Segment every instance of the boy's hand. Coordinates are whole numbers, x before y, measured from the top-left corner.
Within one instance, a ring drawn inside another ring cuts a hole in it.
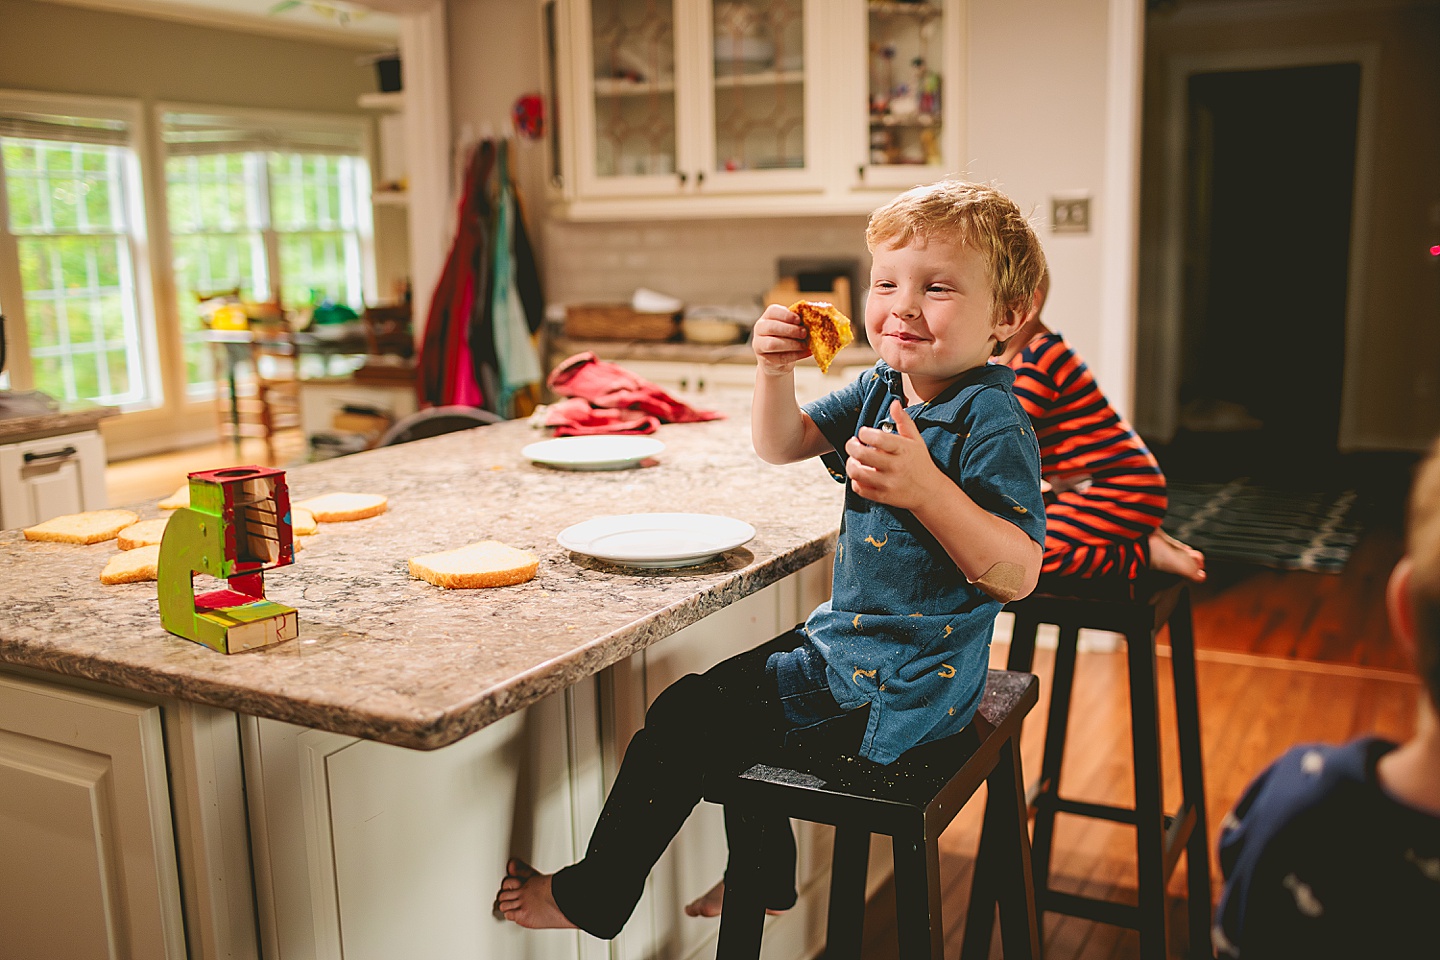
[[[811,354],[808,339],[808,330],[799,320],[798,316],[783,305],[773,304],[768,306],[754,326],[751,342],[761,373],[773,376],[790,372],[798,362]]]
[[[898,400],[894,400],[889,411],[898,431],[891,433],[864,426],[846,443],[847,471],[852,487],[857,494],[888,506],[912,510],[929,499],[934,479],[943,476],[931,457],[917,427]]]

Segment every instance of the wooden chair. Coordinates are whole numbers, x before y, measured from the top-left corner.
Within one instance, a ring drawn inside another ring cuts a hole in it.
[[[1036,816],[1032,843],[1036,897],[1042,915],[1046,910],[1138,930],[1141,956],[1145,960],[1164,960],[1167,948],[1167,883],[1182,851],[1187,861],[1189,942],[1191,957],[1209,957],[1211,914],[1210,866],[1190,596],[1187,582],[1167,574],[1120,586],[1067,578],[1043,578],[1035,594],[1006,606],[1015,616],[1007,668],[1028,671],[1032,666],[1039,623],[1057,624],[1059,633],[1041,770],[1032,803]],[[1131,808],[1067,799],[1060,795],[1060,779],[1077,656],[1078,632],[1084,627],[1122,634],[1127,648],[1135,805]],[[1048,886],[1056,813],[1090,817],[1135,826],[1138,906],[1055,891]],[[1155,638],[1168,625],[1183,800],[1174,817],[1164,813]]]
[[[236,392],[233,398],[227,393],[220,393],[219,419],[221,436],[235,440],[237,447],[243,437],[257,437],[264,441],[269,462],[274,465],[280,461],[275,438],[282,432],[301,429],[299,386],[296,345],[288,329],[252,330],[248,353],[254,386],[254,393]]]
[[[389,355],[412,357],[415,351],[413,328],[409,303],[390,306],[371,306],[364,309],[361,317],[367,343],[367,353],[372,356]]]
[[[829,901],[826,960],[859,960],[862,939],[868,854],[872,832],[893,837],[899,955],[907,960],[944,957],[938,837],[983,782],[990,786],[971,902],[983,904],[983,917],[972,907],[966,929],[964,957],[988,956],[996,900],[1000,902],[1003,945],[1006,958],[1039,957],[1040,949],[1026,821],[1019,741],[1023,718],[1038,701],[1038,680],[1029,674],[990,670],[984,698],[970,726],[953,736],[914,748],[887,767],[850,757],[786,767],[758,764],[735,776],[706,782],[705,800],[726,805],[731,813],[759,810],[836,826]],[[740,863],[728,869],[716,960],[755,960],[759,954],[765,909],[758,888],[758,865]]]

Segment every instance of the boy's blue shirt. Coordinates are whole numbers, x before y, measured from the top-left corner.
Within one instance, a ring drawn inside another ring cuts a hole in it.
[[[970,721],[985,689],[990,636],[1002,605],[968,581],[941,545],[908,510],[889,507],[859,496],[848,484],[836,555],[831,599],[820,605],[805,622],[808,643],[824,662],[829,689],[841,708],[848,711],[870,704],[869,721],[859,753],[876,763],[890,763],[914,745],[957,733]],[[932,401],[906,407],[939,468],[982,508],[1013,523],[1043,548],[1045,533],[1038,444],[1028,419],[1011,390],[1015,375],[1007,366],[987,365],[969,371]],[[802,408],[836,449],[822,458],[836,480],[846,482],[844,445],[863,426],[894,428],[888,411],[893,398],[905,402],[900,374],[880,360],[854,382]],[[779,670],[783,696],[789,670]],[[801,724],[816,718],[801,716],[790,719]]]

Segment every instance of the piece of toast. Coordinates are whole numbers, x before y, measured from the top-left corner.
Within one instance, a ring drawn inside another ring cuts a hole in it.
[[[100,581],[104,584],[118,584],[157,580],[160,544],[152,544],[120,552],[111,557],[100,574]]]
[[[345,522],[373,517],[385,512],[389,501],[384,495],[352,493],[330,493],[292,504],[292,525],[294,507],[310,512],[318,522]]]
[[[291,518],[292,532],[295,537],[301,537],[315,534],[318,529],[318,521],[312,512],[304,508],[292,507],[291,512]]]
[[[114,509],[112,510],[90,511],[56,517],[26,529],[22,532],[27,540],[71,543],[78,544],[91,544],[114,539],[120,531],[133,524],[140,518],[130,510]]]
[[[539,560],[532,554],[493,540],[486,540],[448,551],[416,557],[409,560],[410,575],[447,589],[495,587],[519,584],[532,579],[538,570]]]
[[[809,332],[809,342],[813,357],[823,373],[827,371],[836,354],[845,346],[855,340],[850,320],[831,304],[826,302],[801,300],[791,305],[789,309],[797,314]]]
[[[187,481],[172,494],[156,503],[158,508],[164,510],[173,510],[183,507],[188,507],[190,503],[189,483]]]
[[[168,521],[168,516],[140,521],[121,530],[117,536],[117,545],[123,552],[146,546],[160,544],[163,538],[163,533]]]

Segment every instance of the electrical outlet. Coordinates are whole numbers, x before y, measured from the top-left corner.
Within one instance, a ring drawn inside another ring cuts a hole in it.
[[[1051,207],[1052,211],[1051,217],[1052,233],[1088,233],[1090,228],[1090,197],[1052,197]]]

